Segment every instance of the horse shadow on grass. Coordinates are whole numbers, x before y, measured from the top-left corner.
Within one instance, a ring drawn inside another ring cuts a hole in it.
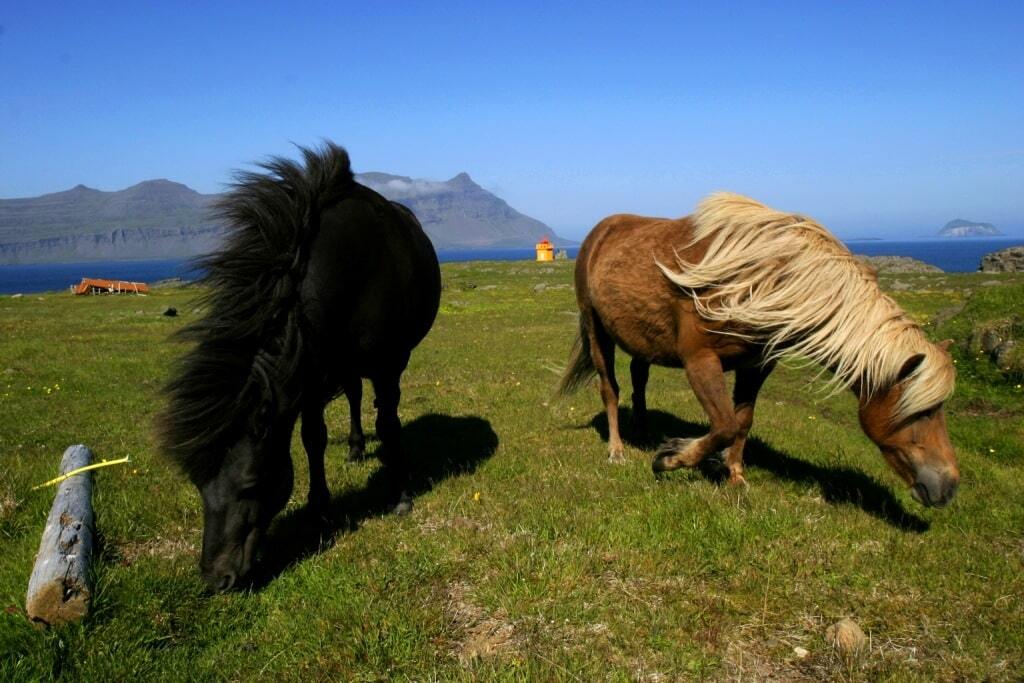
[[[260,590],[296,562],[329,549],[340,535],[356,531],[364,520],[390,514],[395,502],[389,494],[385,473],[379,466],[370,476],[365,487],[338,491],[332,497],[326,519],[303,506],[284,513],[273,522],[263,543],[262,558],[249,585],[251,589]],[[403,426],[402,442],[410,468],[410,492],[414,499],[448,478],[470,473],[494,454],[498,445],[498,438],[488,421],[476,416],[455,417],[437,414],[426,414]]]
[[[744,466],[766,470],[777,476],[797,483],[817,485],[824,500],[833,505],[852,504],[869,514],[901,530],[918,533],[926,531],[931,527],[928,521],[906,510],[890,490],[862,472],[852,468],[821,465],[805,461],[775,449],[760,439],[752,436],[747,441],[744,453]],[[628,406],[619,409],[623,442],[646,451],[653,451],[665,439],[674,437],[697,438],[708,433],[705,425],[686,421],[666,412],[655,410],[648,410],[648,429],[646,435],[635,435],[630,428],[632,414]],[[710,456],[696,469],[706,478],[721,485],[727,478],[728,472],[721,460]],[[603,441],[608,442],[607,416],[602,411],[591,420],[588,427],[597,430]]]

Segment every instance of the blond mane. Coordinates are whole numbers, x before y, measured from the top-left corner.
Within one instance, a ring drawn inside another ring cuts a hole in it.
[[[938,405],[952,393],[955,373],[948,354],[929,341],[919,326],[907,317],[900,307],[880,290],[873,270],[853,256],[848,249],[821,225],[803,216],[779,212],[738,194],[715,193],[704,200],[693,215],[694,235],[687,248],[707,239],[707,251],[699,263],[689,263],[678,257],[678,272],[658,263],[664,275],[691,295],[699,314],[706,319],[731,323],[727,332],[765,344],[766,359],[795,356],[812,360],[835,372],[829,383],[835,391],[858,384],[864,398],[893,385],[906,361],[917,353],[925,357],[907,379],[893,419],[900,420]]]

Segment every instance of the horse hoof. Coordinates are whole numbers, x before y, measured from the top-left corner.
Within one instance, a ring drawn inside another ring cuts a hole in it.
[[[310,493],[307,499],[307,509],[324,518],[328,513],[330,507],[329,502],[330,495],[328,491],[314,493]]]
[[[742,474],[731,474],[727,482],[729,486],[736,487],[740,487],[744,490],[749,490],[749,484],[745,479]]]
[[[413,506],[413,501],[406,499],[404,499],[399,501],[393,509],[393,513],[398,516],[403,516],[411,513]]]
[[[663,442],[658,448],[656,452],[656,457],[661,457],[678,454],[686,450],[690,444],[696,441],[696,439],[690,438],[671,438]]]
[[[620,450],[616,451],[609,451],[608,462],[610,464],[623,464],[627,462],[624,452],[625,451]]]
[[[348,455],[348,461],[353,462],[362,461],[365,457],[366,454],[364,445],[350,445]]]
[[[670,471],[676,469],[685,464],[678,459],[678,456],[686,450],[688,446],[697,439],[672,438],[665,441],[659,446],[652,463],[652,468],[655,473]]]

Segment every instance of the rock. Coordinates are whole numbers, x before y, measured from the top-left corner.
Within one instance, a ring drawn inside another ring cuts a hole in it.
[[[177,309],[173,307],[168,307],[163,313],[164,316],[171,317],[177,317]]]
[[[799,646],[793,647],[793,652],[797,658],[802,659],[806,658],[809,654],[809,650]]]
[[[892,282],[890,286],[892,290],[902,291],[910,289],[913,286],[908,283],[901,281],[897,280]]]
[[[858,258],[872,267],[879,273],[939,273],[943,272],[940,268],[911,257],[899,256],[858,256]]]
[[[547,287],[547,283],[539,283],[532,288],[536,292],[540,292],[544,291]]]
[[[967,353],[974,355],[985,354],[1004,374],[1015,375],[1024,373],[1024,345],[1020,344],[1021,335],[1024,330],[1024,319],[1017,317],[1009,319],[1002,319],[978,323],[974,326],[966,345]]]
[[[992,353],[1004,343],[1004,336],[1009,330],[1004,327],[985,329],[981,336],[980,344],[981,350],[985,353]]]
[[[1020,366],[1021,354],[1015,351],[1018,345],[1015,340],[1005,340],[992,351],[992,359],[1001,370],[1019,370]]]
[[[858,624],[849,618],[845,618],[830,626],[826,631],[826,640],[844,655],[850,655],[855,654],[866,648],[868,643],[867,638]]]
[[[981,263],[979,269],[982,272],[992,273],[1005,272],[1020,272],[1024,271],[1024,246],[1015,246],[987,254],[982,257]]]

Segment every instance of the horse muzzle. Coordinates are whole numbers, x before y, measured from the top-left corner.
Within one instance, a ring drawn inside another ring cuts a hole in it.
[[[200,566],[202,577],[209,589],[215,592],[224,592],[229,591],[238,586],[240,582],[248,577],[253,566],[259,543],[262,535],[258,528],[254,528],[250,532],[241,546],[232,546],[211,562],[202,562]]]
[[[955,496],[959,482],[959,476],[955,473],[948,473],[927,467],[917,469],[915,482],[911,486],[911,495],[916,501],[927,507],[945,507]]]

